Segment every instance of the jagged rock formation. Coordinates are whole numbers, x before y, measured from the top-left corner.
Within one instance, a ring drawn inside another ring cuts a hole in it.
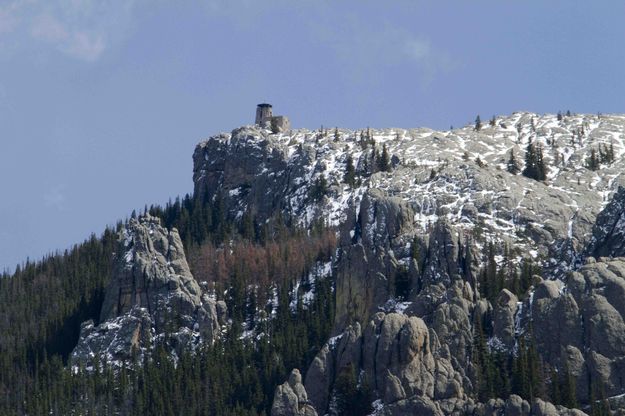
[[[223,309],[226,304],[216,302],[204,294],[190,272],[180,238],[176,229],[169,231],[162,227],[158,218],[146,215],[136,219],[132,218],[120,234],[113,275],[106,292],[100,315],[100,322],[97,326],[91,321],[83,323],[78,344],[72,354],[73,362],[90,364],[96,355],[115,364],[130,360],[134,354],[141,356],[144,351],[161,341],[171,348],[190,348],[202,342],[211,342],[218,334],[219,326],[217,308]]]
[[[563,373],[568,371],[575,379],[577,397],[580,402],[588,401],[593,389],[601,386],[607,397],[619,397],[625,393],[625,350],[622,339],[625,329],[625,258],[601,259],[588,258],[587,263],[578,270],[571,273],[563,285],[553,281],[544,281],[537,285],[531,297],[521,304],[520,310],[521,331],[527,331],[530,321],[536,346],[546,362]]]
[[[307,373],[305,384],[311,401],[320,415],[327,411],[331,399],[334,380],[337,374],[354,365],[359,365],[363,372],[360,377],[362,382],[366,381],[377,394],[387,404],[410,401],[416,399],[446,401],[445,405],[454,409],[454,402],[460,399],[466,399],[462,386],[462,376],[454,370],[449,360],[449,351],[441,345],[435,333],[431,333],[423,320],[417,317],[409,317],[402,314],[377,312],[362,330],[359,323],[350,326],[340,335],[330,340],[315,359]]]
[[[394,251],[402,252],[408,243],[406,229],[410,228],[414,214],[410,207],[400,198],[387,197],[384,193],[376,189],[370,189],[364,195],[360,204],[358,218],[353,218],[350,224],[343,224],[345,238],[339,256],[337,278],[337,316],[337,327],[341,328],[354,321],[364,322],[373,313],[391,296],[393,291],[392,280],[397,273],[400,266]]]
[[[586,251],[587,255],[595,257],[620,257],[625,256],[625,188],[619,187],[608,204],[597,217],[596,222],[593,228],[592,239]]]
[[[498,340],[503,343],[506,349],[510,350],[513,348],[515,341],[515,319],[517,308],[518,298],[507,289],[503,289],[497,298],[494,307],[494,312],[493,335]]]
[[[317,412],[309,403],[306,391],[302,383],[301,375],[298,369],[293,369],[287,382],[281,385],[276,389],[271,414],[273,416],[317,416]]]

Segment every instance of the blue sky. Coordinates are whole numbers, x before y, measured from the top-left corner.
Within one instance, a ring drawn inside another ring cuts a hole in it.
[[[255,105],[263,101],[273,102],[275,112],[288,115],[295,127],[431,127],[443,129],[466,124],[480,114],[484,117],[521,110],[540,112],[623,112],[625,61],[625,4],[620,2],[542,1],[509,2],[493,1],[437,1],[209,0],[199,1],[131,0],[0,0],[0,270],[69,246],[149,203],[161,203],[192,190],[192,154],[195,144],[203,138],[253,121]]]

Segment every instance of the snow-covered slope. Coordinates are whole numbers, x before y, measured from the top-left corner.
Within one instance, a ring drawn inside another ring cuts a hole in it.
[[[366,189],[378,188],[387,195],[401,198],[412,207],[416,232],[427,233],[437,219],[444,217],[479,245],[489,241],[507,243],[516,249],[515,256],[540,257],[548,268],[562,270],[569,267],[578,251],[588,241],[595,216],[608,201],[611,194],[623,180],[621,173],[625,167],[625,115],[575,115],[559,117],[552,114],[515,113],[509,116],[495,118],[493,126],[486,121],[478,132],[473,125],[448,131],[437,131],[429,129],[335,130],[324,132],[301,130],[277,134],[248,127],[214,137],[200,144],[196,152],[195,190],[201,192],[206,182],[219,182],[238,204],[231,209],[240,216],[251,205],[258,206],[259,195],[246,199],[247,187],[232,179],[232,174],[223,169],[215,169],[216,152],[233,153],[224,159],[240,165],[247,175],[265,177],[267,192],[274,198],[283,200],[282,210],[305,227],[317,218],[334,227],[344,223],[349,212],[357,209]],[[548,170],[547,180],[542,182],[509,173],[506,168],[512,150],[522,169],[526,147],[530,142],[541,145]],[[393,169],[389,172],[365,173],[371,165],[371,151],[381,152],[385,145],[393,159]],[[585,167],[592,150],[609,149],[612,145],[614,161],[594,171]],[[322,176],[330,187],[322,201],[310,201],[311,190]],[[344,182],[348,156],[352,158],[358,174],[358,185],[351,187]],[[253,164],[248,154],[244,161],[239,154],[255,148],[262,155],[274,155]],[[370,133],[371,139],[366,149],[361,145]],[[224,183],[214,177],[216,172],[223,177]]]

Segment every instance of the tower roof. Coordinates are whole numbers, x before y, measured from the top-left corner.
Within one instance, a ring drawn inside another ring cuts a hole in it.
[[[257,107],[272,107],[272,105],[268,103],[261,103],[257,105],[259,106]]]

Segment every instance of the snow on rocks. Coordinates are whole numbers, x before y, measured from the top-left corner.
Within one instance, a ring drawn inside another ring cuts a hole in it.
[[[563,265],[555,250],[565,240],[574,241],[573,248],[585,245],[590,235],[593,219],[622,181],[620,174],[625,166],[625,161],[618,156],[625,154],[625,117],[612,115],[565,115],[559,121],[557,115],[521,112],[496,118],[495,126],[485,125],[477,132],[472,125],[450,131],[439,131],[423,128],[406,130],[402,129],[338,130],[337,136],[331,131],[312,131],[303,129],[277,134],[250,126],[237,129],[230,134],[217,135],[199,144],[196,150],[194,176],[197,193],[221,187],[228,197],[234,215],[251,206],[262,216],[269,217],[278,209],[301,226],[308,227],[317,221],[340,228],[352,216],[359,217],[360,205],[368,189],[378,189],[388,196],[398,197],[410,204],[414,213],[414,226],[419,233],[428,233],[435,222],[443,216],[472,239],[505,243],[518,249],[518,255],[547,260],[545,264]],[[522,168],[525,149],[530,142],[541,146],[549,170],[547,182],[538,182],[520,175],[511,175],[504,168],[512,150]],[[592,171],[584,167],[592,149],[607,148],[614,148],[615,162],[602,164],[598,170]],[[398,162],[390,172],[371,172],[384,145]],[[352,158],[356,171],[355,186],[344,183],[348,157]],[[326,184],[319,194],[315,194],[320,181]]]

